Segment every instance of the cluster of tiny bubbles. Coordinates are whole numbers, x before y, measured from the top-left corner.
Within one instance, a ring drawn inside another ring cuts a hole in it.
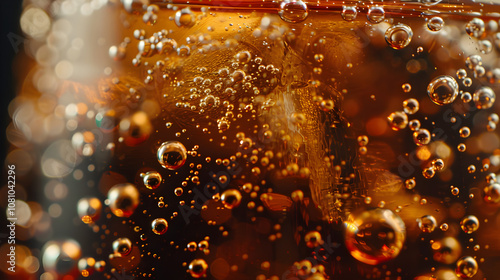
[[[408,124],[409,128],[413,131],[416,131],[420,129],[421,125],[420,121],[417,119],[412,119],[414,120],[410,120]]]
[[[433,232],[436,228],[437,226],[437,222],[435,218],[431,215],[426,215],[416,219],[419,227],[421,231],[425,233],[429,233]]]
[[[473,100],[476,106],[476,108],[481,109],[487,109],[492,107],[495,101],[496,97],[495,92],[489,87],[482,87],[480,88],[474,92],[473,96]]]
[[[157,151],[157,157],[158,161],[162,166],[162,167],[170,170],[174,170],[178,169],[183,166],[186,161],[187,157],[187,151],[185,147],[181,142],[175,141],[168,141],[161,144]]]
[[[153,190],[159,187],[162,181],[162,177],[161,176],[158,172],[154,171],[149,171],[151,172],[141,173],[140,175],[143,180],[144,185],[149,189]]]
[[[423,146],[429,144],[431,140],[431,133],[426,129],[418,129],[418,130],[413,132],[413,139],[416,145],[421,146]]]
[[[282,20],[289,23],[296,23],[304,21],[307,17],[309,12],[308,13],[308,8],[306,3],[300,0],[285,0],[281,1],[278,12],[279,15]]]
[[[352,21],[356,19],[357,15],[357,7],[355,6],[343,6],[341,13],[341,17],[345,20],[348,21]]]
[[[132,247],[132,242],[127,238],[119,238],[114,241],[113,240],[112,247],[113,251],[116,256],[124,256],[128,255],[131,251]]]
[[[101,213],[102,208],[102,204],[100,200],[94,197],[90,198],[83,198],[78,201],[77,206],[77,211],[80,218],[83,222],[87,224],[95,222],[99,217]]]
[[[478,218],[472,215],[467,215],[461,220],[460,225],[462,229],[465,233],[470,234],[476,231],[479,227],[479,222]]]
[[[427,87],[427,91],[430,98],[435,104],[439,105],[443,105],[452,103],[455,99],[457,97],[459,88],[458,84],[454,78],[450,76],[442,75],[444,76],[439,76],[432,80]]]
[[[411,178],[406,180],[405,181],[405,185],[406,189],[410,190],[414,189],[416,185],[416,181],[415,178]]]
[[[419,109],[419,103],[416,99],[412,98],[410,98],[403,101],[403,108],[405,113],[408,114],[412,114],[416,113]]]
[[[230,209],[232,209],[240,205],[242,197],[241,193],[238,190],[234,189],[230,189],[223,192],[220,199],[225,208]]]
[[[485,31],[485,24],[483,20],[479,18],[473,18],[473,19],[469,21],[466,25],[465,29],[468,35],[475,38],[479,38],[482,36]]]
[[[308,232],[304,237],[304,241],[306,242],[306,246],[310,248],[314,248],[319,246],[323,244],[323,242],[321,234],[317,231],[310,231],[312,232]]]
[[[396,112],[392,112],[387,118],[392,129],[396,131],[402,130],[402,129],[406,128],[406,127],[408,123],[408,118],[405,112],[399,111],[394,111]]]
[[[476,261],[473,257],[469,256],[466,256],[459,259],[456,264],[456,270],[455,268],[456,275],[462,278],[472,278],[477,273],[478,269],[478,265]]]
[[[369,8],[367,14],[367,18],[370,23],[376,24],[382,22],[385,18],[385,12],[383,8],[384,7],[377,6],[373,6]]]
[[[440,17],[438,16],[434,16],[428,20],[427,25],[428,30],[435,32],[439,31],[443,28],[444,24],[444,20]]]
[[[404,48],[409,45],[412,39],[413,33],[412,29],[407,25],[405,24],[399,23],[388,28],[385,33],[385,39],[388,44],[394,49],[398,50]]]
[[[193,259],[195,260],[191,261],[188,267],[190,275],[194,278],[200,278],[204,276],[208,267],[208,266],[205,260],[201,259]]]
[[[118,217],[129,217],[132,215],[139,204],[139,193],[137,189],[133,184],[127,183],[119,184],[114,186],[108,191],[107,198],[107,203],[111,209],[112,213]]]
[[[374,265],[393,259],[399,254],[403,246],[406,236],[406,230],[405,225],[401,218],[390,210],[377,208],[376,209],[368,210],[356,215],[351,214],[345,223],[345,243],[347,248],[353,257],[362,262],[367,264]]]
[[[163,218],[155,218],[151,223],[151,227],[153,232],[158,235],[162,235],[167,232],[168,228],[168,222]]]
[[[143,15],[143,22],[149,25],[153,25],[157,22],[158,18],[158,16],[157,14],[159,10],[159,7],[156,5],[149,5],[148,7],[147,5],[146,11]]]

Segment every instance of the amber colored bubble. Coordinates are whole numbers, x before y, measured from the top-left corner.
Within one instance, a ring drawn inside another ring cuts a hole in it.
[[[308,8],[306,3],[300,0],[285,0],[280,3],[280,6],[278,12],[279,15],[282,20],[289,23],[297,23],[303,21],[307,18],[308,14]]]
[[[204,276],[208,267],[208,266],[205,260],[201,259],[194,259],[189,265],[189,271],[190,275],[194,278],[200,278]]]
[[[458,91],[459,87],[455,79],[450,76],[439,76],[432,80],[429,84],[427,88],[428,95],[433,102],[438,105],[443,105],[452,103],[458,95]]]
[[[132,215],[139,204],[139,193],[136,187],[128,182],[123,184],[118,184],[112,187],[108,192],[108,196],[109,206],[112,212],[118,217],[129,217]]]
[[[456,264],[456,275],[462,278],[472,278],[478,271],[478,265],[476,261],[473,257],[469,256],[467,256],[459,259]]]
[[[345,223],[345,243],[347,248],[353,257],[359,261],[367,264],[374,265],[393,259],[398,256],[403,247],[406,236],[406,230],[405,225],[401,218],[395,214],[391,210],[378,208],[371,210],[365,211],[357,215],[351,215]]]
[[[409,45],[412,39],[413,33],[412,29],[407,25],[405,24],[397,24],[388,28],[385,33],[385,39],[388,44],[394,49],[398,50],[404,48]]]
[[[183,166],[186,161],[187,157],[187,153],[186,149],[182,143],[177,141],[166,141],[158,148],[157,155],[158,162],[165,168],[170,170],[174,170],[178,169]]]

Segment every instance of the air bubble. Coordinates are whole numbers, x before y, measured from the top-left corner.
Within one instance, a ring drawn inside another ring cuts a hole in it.
[[[414,120],[410,120],[408,124],[409,128],[413,131],[418,131],[420,129],[421,125],[420,121],[416,119],[412,119]]]
[[[402,85],[402,88],[405,93],[407,93],[411,91],[411,85],[408,83],[406,83]]]
[[[109,55],[112,59],[117,60],[121,60],[125,57],[126,53],[126,48],[122,46],[111,46],[109,49]]]
[[[108,192],[107,198],[109,202],[109,206],[113,214],[114,214],[118,217],[129,217],[132,215],[139,204],[139,193],[135,186],[129,183],[122,184],[118,184],[112,187]]]
[[[462,69],[457,70],[456,74],[458,79],[462,80],[463,79],[467,77],[467,73],[465,69],[462,68]]]
[[[476,108],[481,109],[487,109],[492,107],[495,101],[496,96],[494,91],[491,88],[487,87],[480,87],[473,95],[473,100],[476,106]]]
[[[322,237],[320,233],[316,231],[310,231],[312,232],[308,232],[305,236],[304,239],[308,248],[314,248],[323,244]]]
[[[401,218],[388,209],[375,209],[373,210],[365,211],[356,216],[351,215],[345,223],[345,243],[347,248],[353,257],[362,262],[367,264],[374,265],[393,259],[399,254],[403,247],[406,236],[406,232],[405,225]]]
[[[468,35],[475,38],[480,38],[483,34],[485,30],[485,24],[483,20],[478,18],[475,18],[473,19],[467,23],[465,29]]]
[[[392,129],[396,131],[406,128],[406,127],[408,123],[408,118],[405,112],[397,111],[392,113],[387,118]]]
[[[431,31],[435,32],[439,31],[443,28],[444,24],[444,20],[440,17],[436,16],[428,20],[427,24],[427,28]]]
[[[357,7],[355,6],[343,6],[343,8],[341,14],[342,18],[347,21],[352,21],[356,19],[357,15]]]
[[[468,215],[461,220],[460,225],[462,229],[465,233],[470,234],[476,231],[479,227],[479,221],[476,217],[472,215]]]
[[[493,203],[499,203],[500,201],[500,184],[494,183],[491,184],[487,186],[483,189],[484,193],[484,199],[486,202]]]
[[[168,223],[165,219],[161,218],[157,218],[152,221],[151,226],[153,232],[158,235],[162,235],[167,232],[168,228]]]
[[[165,168],[170,170],[174,170],[178,169],[183,166],[187,158],[187,153],[186,149],[183,144],[177,141],[167,141],[162,144],[159,148],[157,152],[157,158],[159,163]]]
[[[382,22],[385,18],[385,12],[383,8],[378,6],[373,6],[368,9],[367,17],[368,21],[374,24],[376,24]]]
[[[308,14],[308,8],[305,2],[298,0],[299,1],[291,0],[286,0],[281,2],[278,13],[281,19],[289,23],[297,23],[303,21],[307,18]]]
[[[195,24],[195,16],[192,12],[189,7],[186,7],[176,12],[174,19],[175,24],[179,27],[189,27]]]
[[[190,275],[194,278],[200,278],[204,276],[208,267],[208,266],[205,260],[201,259],[194,259],[189,265],[189,271]]]
[[[436,159],[431,162],[432,167],[437,171],[439,171],[443,169],[444,169],[444,161],[441,159]]]
[[[472,95],[468,92],[464,92],[461,94],[461,98],[462,102],[466,103],[470,103],[468,102],[472,101]]]
[[[418,217],[417,222],[419,227],[422,232],[426,233],[430,233],[434,231],[437,226],[437,222],[435,218],[431,215],[426,215],[419,218]]]
[[[221,200],[224,206],[229,209],[232,209],[240,205],[242,197],[240,192],[239,191],[234,189],[230,189],[223,192],[221,196]]]
[[[455,79],[450,76],[440,76],[432,80],[429,84],[427,88],[428,95],[435,104],[442,105],[449,104],[454,101],[458,94],[458,85]]]
[[[491,52],[493,48],[492,43],[488,40],[482,40],[478,42],[479,48],[479,49],[483,54],[487,54]]]
[[[414,178],[410,178],[405,181],[405,187],[409,190],[414,189],[416,185],[416,182]]]
[[[482,60],[481,56],[477,55],[471,55],[466,58],[465,64],[469,69],[473,69],[478,66],[482,65]]]
[[[409,99],[405,100],[403,103],[404,112],[407,114],[413,114],[419,111],[419,103],[416,99],[412,98]]]
[[[459,134],[461,138],[465,138],[469,137],[471,132],[470,133],[470,128],[466,126],[463,127],[459,129]]]
[[[429,168],[425,168],[422,172],[422,176],[423,174],[424,178],[429,179],[433,178],[435,175],[435,169],[432,167],[427,167]]]
[[[455,268],[456,275],[462,278],[472,278],[478,271],[478,265],[476,261],[473,257],[469,256],[467,256],[459,259],[456,264],[456,270]]]
[[[431,136],[430,132],[426,129],[419,129],[419,130],[414,132],[413,135],[414,142],[419,146],[423,146],[429,144],[431,140]]]
[[[161,176],[158,172],[154,171],[150,171],[152,172],[142,173],[141,175],[144,184],[148,189],[152,189],[153,190],[159,187],[162,181],[162,177]]]
[[[410,43],[412,39],[413,33],[412,29],[407,25],[405,24],[397,24],[388,28],[385,33],[385,39],[388,44],[394,49],[401,49],[405,47]]]
[[[115,254],[119,254],[120,256],[124,256],[128,255],[131,251],[132,247],[132,242],[127,238],[117,238],[112,244],[113,251]]]
[[[77,206],[77,211],[80,218],[83,222],[87,224],[95,222],[99,217],[101,213],[102,208],[102,204],[100,200],[96,198],[83,198],[78,201]]]

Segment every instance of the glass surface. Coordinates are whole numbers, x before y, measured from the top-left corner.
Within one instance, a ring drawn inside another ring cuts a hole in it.
[[[378,279],[497,279],[500,262],[500,184],[496,182],[500,166],[499,104],[495,101],[500,81],[500,6],[493,2],[467,1],[265,1],[26,0],[19,21],[22,32],[7,38],[20,50],[13,65],[18,78],[17,95],[7,108],[12,121],[5,131],[9,142],[3,173],[14,177],[5,178],[0,199],[5,225],[15,221],[14,244],[0,244],[1,269],[8,279],[247,279],[263,280]]]

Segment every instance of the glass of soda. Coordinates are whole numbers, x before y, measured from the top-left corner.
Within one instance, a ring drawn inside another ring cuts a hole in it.
[[[7,108],[12,121],[5,132],[9,141],[3,173],[16,176],[15,186],[5,183],[1,201],[7,224],[15,220],[14,244],[4,243],[0,246],[6,279],[209,279],[226,280],[419,279],[497,279],[500,254],[500,142],[497,94],[500,80],[500,7],[496,1],[414,0],[407,1],[183,0],[26,0],[19,22],[22,32],[11,38],[23,38],[22,51],[16,56],[17,95]],[[12,245],[15,255],[12,268]]]

